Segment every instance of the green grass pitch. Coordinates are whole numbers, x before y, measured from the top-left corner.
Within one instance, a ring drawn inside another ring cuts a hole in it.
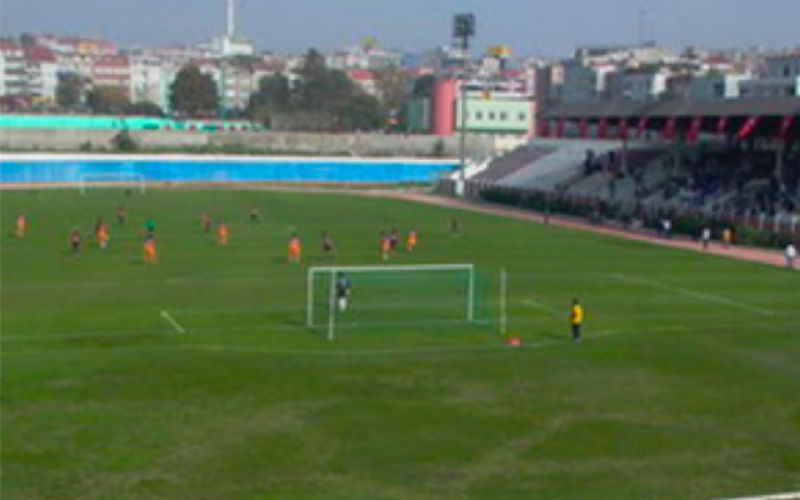
[[[446,226],[451,211],[402,202],[332,194],[244,191],[154,190],[127,198],[121,190],[92,190],[83,198],[75,190],[2,192],[2,498],[225,498],[412,499],[435,498],[710,498],[800,489],[800,273],[480,214],[462,213],[463,233],[455,238]],[[303,326],[305,266],[378,264],[378,231],[395,226],[420,231],[419,252],[395,257],[393,264],[468,262],[492,276],[503,266],[509,272],[509,330],[525,339],[523,349],[506,348],[495,325],[425,324],[344,329],[335,344]],[[68,232],[78,225],[86,236],[100,214],[111,224],[111,247],[105,254],[88,242],[78,257],[67,252]],[[149,215],[156,218],[160,264],[150,267],[139,263],[142,225]],[[571,298],[580,297],[587,308],[586,342],[569,343],[567,317]],[[231,225],[231,245],[219,248],[201,229],[200,215],[206,211]],[[285,264],[286,241],[293,227],[304,237],[307,258],[301,267]],[[321,231],[333,233],[340,253],[332,263],[319,254]],[[29,233],[21,240],[12,235],[15,214],[22,210],[30,221]],[[126,227],[117,228],[112,215],[123,202],[131,215]],[[251,206],[263,212],[259,225],[246,221]],[[177,334],[162,310],[188,331]]]

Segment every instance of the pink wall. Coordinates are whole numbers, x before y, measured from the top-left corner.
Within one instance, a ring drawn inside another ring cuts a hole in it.
[[[440,136],[450,136],[454,134],[455,128],[455,105],[457,90],[457,81],[453,79],[437,81],[434,87],[431,120],[431,127],[434,134]]]

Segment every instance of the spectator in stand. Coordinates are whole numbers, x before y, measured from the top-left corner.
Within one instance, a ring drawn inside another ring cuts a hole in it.
[[[669,217],[665,217],[662,221],[662,234],[663,238],[667,239],[671,239],[672,223],[671,219]]]
[[[710,227],[704,227],[701,234],[701,242],[703,250],[707,250],[709,248],[711,237],[711,231]]]
[[[790,242],[787,246],[785,251],[786,263],[788,269],[794,270],[795,266],[795,261],[797,257],[797,250],[793,243]]]

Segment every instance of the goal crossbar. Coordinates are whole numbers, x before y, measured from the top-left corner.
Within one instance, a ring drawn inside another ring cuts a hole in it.
[[[467,276],[465,304],[466,304],[466,321],[474,321],[475,313],[474,309],[475,295],[475,264],[424,264],[420,265],[378,265],[356,266],[320,266],[308,268],[307,273],[306,319],[307,327],[314,328],[314,276],[319,275],[329,275],[328,306],[328,340],[334,340],[335,316],[334,298],[335,292],[335,276],[340,273],[366,273],[389,272],[465,272]]]
[[[115,187],[127,185],[136,185],[142,194],[146,194],[146,178],[144,174],[133,172],[98,172],[82,174],[79,177],[79,190],[81,195],[85,195],[88,187],[107,187],[111,186]]]

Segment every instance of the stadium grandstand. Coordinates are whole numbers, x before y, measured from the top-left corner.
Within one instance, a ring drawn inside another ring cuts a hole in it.
[[[539,136],[532,143],[490,163],[486,169],[469,179],[465,191],[475,197],[562,211],[577,214],[592,214],[598,221],[612,219],[624,224],[657,225],[665,218],[692,222],[678,225],[693,236],[705,225],[735,227],[746,231],[769,232],[765,239],[779,244],[800,232],[800,98],[766,98],[749,100],[639,103],[623,102],[566,104],[547,109],[539,126]]]

